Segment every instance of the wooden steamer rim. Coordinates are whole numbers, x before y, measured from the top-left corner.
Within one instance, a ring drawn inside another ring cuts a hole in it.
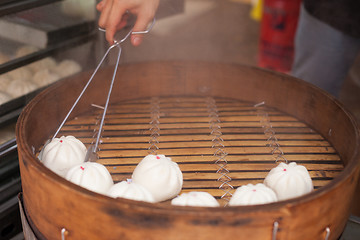
[[[55,84],[40,94],[25,108],[18,121],[17,128],[17,136],[24,202],[28,214],[34,224],[47,239],[58,239],[62,228],[67,228],[67,239],[118,239],[119,235],[126,239],[206,239],[210,238],[249,239],[271,239],[275,222],[280,223],[275,239],[325,239],[327,227],[331,230],[330,239],[336,239],[341,233],[346,223],[357,182],[359,170],[359,128],[355,120],[343,107],[340,103],[324,92],[311,85],[287,75],[240,65],[198,62],[152,62],[125,65],[120,67],[111,101],[116,102],[130,99],[147,98],[155,96],[205,96],[226,97],[254,102],[264,101],[270,106],[282,110],[309,125],[328,140],[338,152],[345,165],[344,170],[329,184],[303,197],[265,205],[241,207],[211,208],[178,207],[161,204],[152,204],[122,199],[114,199],[94,193],[70,183],[50,171],[39,162],[34,155],[32,148],[38,149],[54,131],[89,77],[90,73],[82,73]],[[103,103],[108,84],[111,78],[112,67],[101,71],[89,88],[88,92],[75,110],[74,117],[86,111],[94,100],[98,103]]]

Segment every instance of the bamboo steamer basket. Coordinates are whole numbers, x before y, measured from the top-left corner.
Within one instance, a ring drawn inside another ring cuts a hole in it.
[[[227,135],[232,134],[238,138],[264,135],[258,118],[246,114],[254,112],[253,104],[265,101],[268,110],[277,113],[269,116],[274,122],[275,135],[291,138],[302,135],[319,137],[324,145],[316,141],[314,146],[307,147],[303,143],[294,147],[292,143],[281,142],[284,153],[292,161],[298,161],[309,168],[316,190],[308,194],[297,198],[264,205],[208,208],[171,206],[168,202],[154,204],[124,199],[115,199],[89,191],[71,183],[53,173],[37,160],[36,154],[55,131],[92,73],[82,73],[64,80],[43,91],[26,106],[18,120],[16,132],[23,192],[23,200],[26,216],[40,239],[59,239],[63,230],[65,239],[275,239],[336,239],[341,235],[350,213],[351,202],[355,194],[359,172],[359,129],[354,119],[337,100],[312,85],[287,75],[251,67],[232,64],[197,62],[168,61],[130,64],[119,67],[102,139],[116,139],[117,144],[107,145],[109,149],[99,152],[101,162],[107,166],[116,182],[131,176],[132,168],[147,154],[150,135],[149,124],[141,122],[144,114],[150,120],[152,98],[160,104],[160,120],[158,140],[158,153],[168,155],[178,162],[184,174],[184,191],[205,190],[220,198],[222,193],[218,187],[214,157],[214,147],[210,145],[200,145],[211,141],[208,115],[201,116],[200,112],[206,112],[206,104],[199,110],[199,102],[211,99],[223,122],[219,122],[228,159],[228,168],[232,177],[232,184],[236,187],[249,182],[262,182],[268,170],[276,166],[264,140],[254,147],[241,145],[235,140],[230,141]],[[90,111],[92,104],[103,105],[114,68],[110,67],[99,72],[60,134],[74,134],[88,145],[92,129],[100,110]],[[192,108],[195,116],[186,116],[186,108]],[[235,118],[231,116],[245,110],[245,116]],[[201,179],[202,170],[207,177],[215,180]],[[191,131],[187,134],[177,135],[178,131]],[[231,111],[230,116],[222,115],[225,111]],[[294,131],[290,135],[287,130],[289,126]],[[184,130],[190,124],[192,129]],[[251,129],[258,129],[255,135]],[[201,134],[205,139],[197,139]],[[117,120],[119,125],[113,126]]]

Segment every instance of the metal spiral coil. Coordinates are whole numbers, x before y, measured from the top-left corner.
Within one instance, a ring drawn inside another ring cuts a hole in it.
[[[263,102],[259,103],[254,105],[254,106],[257,110],[257,116],[260,117],[260,123],[263,129],[265,137],[267,142],[266,146],[270,148],[271,149],[270,153],[274,156],[275,162],[275,163],[279,162],[283,162],[287,163],[288,162],[283,151],[282,150],[277,138],[276,135],[274,128],[273,128],[271,123],[270,118],[264,107],[265,103],[266,102]]]
[[[220,197],[228,202],[232,195],[230,191],[234,188],[230,183],[232,179],[229,175],[229,171],[226,167],[228,163],[226,157],[228,154],[225,149],[224,142],[222,135],[219,116],[215,100],[212,98],[207,98],[207,107],[210,119],[209,122],[211,132],[210,133],[212,137],[212,148],[215,150],[213,155],[215,158],[214,162],[218,168],[216,172],[221,176],[216,180],[221,183],[219,187],[225,193]]]
[[[159,107],[160,102],[158,98],[156,97],[155,97],[151,99],[151,103],[150,110],[151,114],[150,129],[149,128],[150,134],[150,138],[149,142],[150,146],[148,148],[148,153],[151,154],[155,155],[157,154],[157,150],[159,149],[157,145],[159,143],[158,138],[160,135],[160,126],[159,128],[160,123],[159,118],[160,120],[160,105]]]

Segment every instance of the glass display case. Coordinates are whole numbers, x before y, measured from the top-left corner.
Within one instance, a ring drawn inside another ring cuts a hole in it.
[[[22,239],[22,230],[17,196],[21,189],[21,184],[17,154],[17,148],[15,136],[15,127],[17,119],[23,108],[35,95],[55,82],[74,74],[94,67],[96,57],[88,57],[95,54],[97,35],[95,19],[96,12],[95,7],[96,1],[83,0],[79,1],[69,0],[62,1],[56,0],[5,0],[0,2],[0,141],[0,239],[6,239],[15,238]]]

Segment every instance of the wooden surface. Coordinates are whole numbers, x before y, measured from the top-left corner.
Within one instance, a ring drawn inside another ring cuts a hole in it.
[[[222,193],[216,191],[216,169],[212,159],[214,148],[210,146],[209,129],[214,130],[216,123],[220,125],[230,173],[234,172],[232,185],[236,186],[265,177],[263,173],[275,165],[269,153],[258,116],[254,111],[253,103],[265,101],[270,120],[286,157],[308,166],[318,190],[300,198],[259,206],[206,208],[176,207],[161,203],[152,204],[120,199],[112,199],[86,190],[68,182],[48,170],[36,159],[34,149],[38,150],[53,133],[89,76],[85,73],[58,83],[39,95],[26,107],[17,124],[17,137],[25,207],[32,221],[47,239],[58,239],[62,228],[67,228],[67,239],[226,239],[271,239],[275,221],[280,225],[275,239],[325,239],[326,227],[331,230],[330,239],[336,239],[342,232],[349,214],[351,201],[358,181],[359,167],[359,129],[354,120],[335,99],[308,84],[289,76],[237,65],[193,62],[156,62],[128,65],[120,68],[112,97],[111,112],[106,122],[99,162],[106,164],[117,181],[127,177],[140,157],[148,152],[147,147],[149,136],[155,132],[149,129],[149,118],[145,121],[143,116],[152,112],[144,110],[151,99],[158,98],[160,128],[158,153],[168,155],[179,162],[185,175],[185,191],[197,184],[196,189],[208,189],[219,198]],[[105,69],[99,75],[72,116],[73,120],[62,130],[75,133],[86,143],[90,142],[96,120],[93,116],[91,104],[103,105],[112,69]],[[220,121],[213,122],[209,128],[209,112],[215,112],[220,109]],[[183,97],[184,102],[170,102],[178,96]],[[200,169],[202,174],[197,174],[195,169]],[[192,114],[187,115],[188,109]]]

